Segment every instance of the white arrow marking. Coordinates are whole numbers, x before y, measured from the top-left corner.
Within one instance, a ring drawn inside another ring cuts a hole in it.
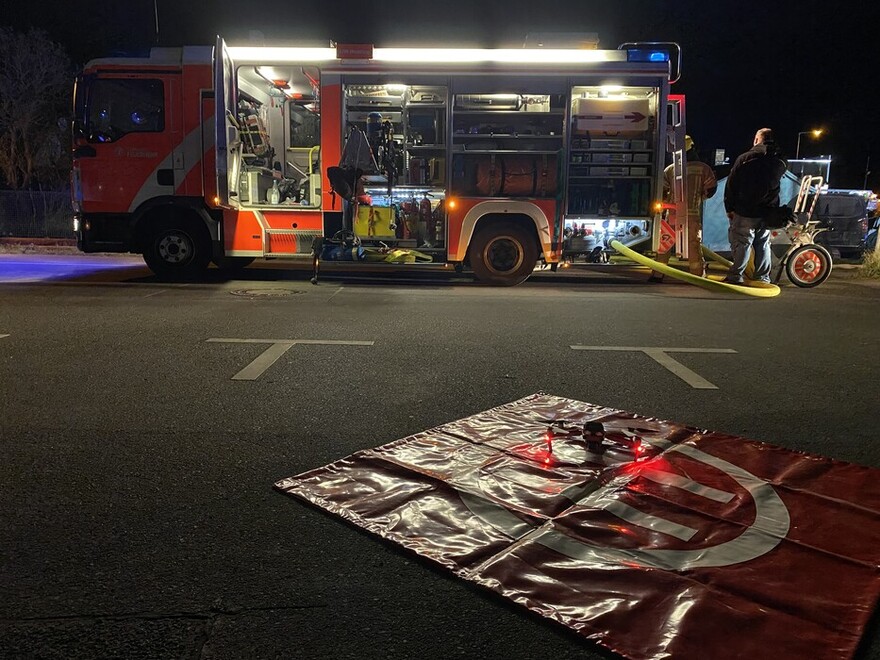
[[[298,344],[319,345],[338,345],[371,346],[375,343],[371,341],[321,340],[258,339],[222,338],[209,338],[206,342],[223,343],[248,343],[271,344],[268,348],[248,365],[234,376],[232,380],[255,380],[267,369],[273,364],[288,350],[294,345]]]
[[[570,349],[577,350],[608,351],[636,351],[644,353],[677,376],[696,389],[718,389],[716,386],[680,363],[670,356],[669,352],[688,353],[737,353],[732,349],[675,348],[663,347],[624,347],[602,346],[587,346],[571,345]]]

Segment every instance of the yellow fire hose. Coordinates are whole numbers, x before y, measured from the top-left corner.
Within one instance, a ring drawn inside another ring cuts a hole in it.
[[[701,251],[703,256],[724,266],[729,268],[733,264],[730,261],[720,255],[719,255],[706,246],[701,244]]]
[[[621,254],[660,273],[704,288],[711,291],[730,293],[734,292],[752,296],[769,298],[779,295],[780,289],[777,285],[758,282],[752,282],[742,285],[736,285],[692,274],[653,260],[641,254],[634,251],[615,240],[611,242],[611,246]],[[729,266],[730,262],[703,246],[703,252],[709,258]]]

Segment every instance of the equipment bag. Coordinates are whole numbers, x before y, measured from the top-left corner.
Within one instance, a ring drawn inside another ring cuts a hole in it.
[[[797,218],[793,210],[789,207],[785,205],[770,209],[764,215],[762,219],[762,224],[764,228],[771,229],[776,229],[783,228],[789,224],[796,222]]]
[[[332,238],[323,238],[317,239],[313,245],[313,252],[314,256],[319,256],[321,260],[330,261],[362,261],[365,257],[364,249],[361,244],[360,239],[351,232],[346,230],[338,231]]]

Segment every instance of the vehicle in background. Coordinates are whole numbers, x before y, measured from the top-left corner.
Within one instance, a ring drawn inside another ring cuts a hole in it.
[[[812,219],[817,221],[829,230],[817,236],[817,242],[827,248],[835,258],[858,257],[865,248],[865,239],[878,204],[878,197],[870,190],[828,189],[821,192]]]

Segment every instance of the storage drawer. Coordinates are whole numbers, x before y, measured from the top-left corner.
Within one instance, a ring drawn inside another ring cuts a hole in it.
[[[600,164],[621,163],[627,163],[631,162],[632,154],[626,153],[594,153],[592,156],[592,162]]]
[[[590,176],[628,176],[630,173],[630,168],[627,167],[611,166],[605,167],[590,167]]]
[[[606,139],[589,139],[589,148],[595,150],[600,149],[625,150],[630,148],[630,141],[623,139]]]
[[[446,87],[422,86],[415,86],[410,88],[409,93],[408,101],[410,105],[427,104],[444,104],[446,101]]]

